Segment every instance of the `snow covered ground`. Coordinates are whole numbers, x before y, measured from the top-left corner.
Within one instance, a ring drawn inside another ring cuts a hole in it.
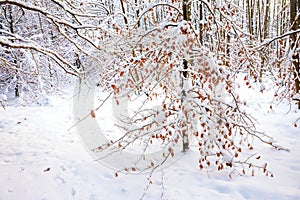
[[[229,178],[227,172],[217,173],[208,173],[204,170],[199,172],[198,165],[197,152],[190,151],[171,166],[155,172],[152,178],[153,183],[144,195],[144,191],[148,184],[147,178],[149,174],[121,174],[116,178],[113,171],[103,166],[92,158],[82,145],[78,136],[76,128],[68,129],[73,125],[72,104],[72,99],[70,95],[61,99],[57,98],[50,99],[51,106],[43,107],[8,107],[0,109],[0,200],[21,199],[27,200],[52,199],[58,200],[75,199],[81,200],[85,199],[94,200],[117,200],[122,199],[129,200],[140,199],[143,195],[145,199],[167,199],[171,200],[184,199],[203,199],[207,200],[222,199],[270,199],[274,200],[295,199],[300,199],[300,125],[298,121],[298,127],[294,127],[293,122],[300,117],[300,112],[293,109],[287,115],[288,105],[273,106],[270,110],[270,95],[266,94],[245,92],[244,96],[249,102],[249,110],[259,121],[259,128],[275,138],[281,145],[291,150],[290,152],[282,151],[277,151],[265,145],[255,147],[269,164],[269,168],[274,174],[273,178],[257,173],[253,178],[249,176]]]

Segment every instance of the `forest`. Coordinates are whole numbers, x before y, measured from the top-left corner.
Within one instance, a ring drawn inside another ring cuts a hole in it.
[[[275,105],[284,105],[285,112],[300,110],[300,0],[114,0],[0,0],[0,108],[4,110],[17,106],[29,107],[33,105],[46,106],[48,96],[59,95],[66,86],[74,85],[75,90],[73,108],[75,121],[71,128],[76,126],[86,149],[96,160],[100,160],[112,168],[117,178],[120,172],[130,173],[149,172],[151,177],[155,171],[173,162],[186,153],[197,151],[198,170],[212,169],[221,173],[225,171],[230,178],[247,175],[253,176],[258,172],[270,177],[274,175],[267,163],[260,159],[256,150],[257,142],[277,151],[290,152],[288,147],[277,142],[270,134],[263,132],[257,128],[258,122],[249,112],[249,104],[253,104],[240,96],[253,90],[262,95],[270,94],[273,102],[268,105],[268,110],[274,110]],[[121,134],[103,133],[96,122],[105,104],[111,102],[112,108],[107,113],[112,113],[113,130]],[[294,129],[300,125],[300,116],[291,122]]]

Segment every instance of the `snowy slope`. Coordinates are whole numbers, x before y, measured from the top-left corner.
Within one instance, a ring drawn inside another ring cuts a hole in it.
[[[54,98],[50,107],[8,107],[0,110],[0,200],[20,199],[31,200],[47,199],[64,200],[68,199],[113,200],[125,199],[131,200],[141,198],[148,183],[147,179],[148,174],[132,175],[121,174],[116,178],[113,171],[94,161],[82,145],[75,128],[68,130],[73,124],[71,98],[58,99]],[[271,110],[268,94],[247,93],[243,96],[252,102],[248,109],[259,122],[259,128],[274,137],[283,146],[290,149],[290,152],[274,150],[262,144],[257,147],[263,157],[269,164],[269,168],[274,174],[273,178],[258,173],[253,178],[249,176],[229,178],[226,172],[214,173],[198,170],[197,152],[189,151],[178,161],[171,166],[155,172],[152,178],[153,183],[145,194],[144,199],[230,199],[300,199],[300,127],[293,127],[293,122],[299,117],[299,113],[294,110],[289,114],[285,115],[287,109],[287,105],[275,106]]]

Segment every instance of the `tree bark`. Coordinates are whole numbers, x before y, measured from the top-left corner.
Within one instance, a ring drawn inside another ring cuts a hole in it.
[[[188,84],[188,80],[187,79],[189,78],[187,70],[188,70],[188,64],[187,60],[184,59],[183,62],[182,82],[182,92],[181,103],[183,104],[186,100],[187,96],[187,92],[185,88],[185,85]],[[188,127],[186,123],[187,122],[183,122],[182,132],[183,152],[187,151],[189,148]],[[187,1],[189,0],[183,0],[183,19],[188,22],[190,21],[190,3]],[[187,113],[183,111],[186,119],[184,120],[187,120]],[[183,107],[182,109],[184,109]]]
[[[200,19],[199,30],[199,40],[201,43],[202,45],[203,43],[203,32],[202,34],[203,28],[203,6],[201,1],[199,4],[199,15]]]
[[[126,15],[125,7],[124,2],[123,0],[120,0],[120,2],[123,14],[124,22],[126,26],[128,25],[128,21]]]
[[[9,29],[12,34],[15,34],[15,22],[14,17],[13,8],[12,6],[8,6],[4,11],[5,13],[5,17],[7,21],[9,24]],[[17,70],[15,71],[16,83],[14,89],[15,97],[20,97],[20,91],[18,74],[19,73]],[[18,66],[18,62],[16,57],[14,55],[13,58],[13,63],[17,66]],[[14,43],[14,40],[11,40],[12,43]]]
[[[296,50],[299,46],[299,43],[297,46],[297,36],[296,34],[292,34],[290,40],[290,46],[293,53],[292,58],[292,65],[294,70],[294,76],[295,92],[298,93],[299,93],[300,89],[300,77],[299,79],[300,74],[300,70],[299,63],[300,57],[299,52],[296,52]],[[297,18],[297,12],[299,4],[299,0],[290,0],[290,19],[291,29],[293,30],[297,30],[299,27],[299,21]],[[298,102],[298,109],[300,109],[300,102]]]
[[[247,15],[248,19],[248,27],[249,33],[252,37],[253,33],[253,7],[252,0],[247,0],[247,11],[248,17]]]

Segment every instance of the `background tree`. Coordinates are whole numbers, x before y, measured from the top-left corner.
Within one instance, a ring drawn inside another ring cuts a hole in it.
[[[106,8],[103,4],[93,3],[86,3],[83,9],[83,4],[79,2],[75,4],[67,1],[32,1],[26,2],[20,1],[0,0],[1,10],[1,20],[0,41],[1,49],[0,53],[1,57],[1,93],[6,94],[11,100],[13,97],[11,91],[14,90],[14,96],[18,97],[22,100],[32,102],[32,98],[38,101],[39,96],[44,96],[51,92],[59,91],[60,83],[68,80],[67,74],[82,77],[83,75],[82,71],[76,63],[79,58],[75,55],[80,55],[80,58],[90,56],[87,49],[93,48],[97,49],[97,42],[93,41],[96,35],[92,32],[100,30],[99,23],[103,15],[108,14]],[[84,9],[88,9],[88,15]]]
[[[295,92],[296,94],[300,94],[300,47],[299,42],[300,44],[300,39],[299,34],[297,37],[297,34],[292,34],[290,39],[291,43],[290,45],[292,57],[292,69],[294,72],[295,88]],[[290,11],[290,18],[291,30],[294,31],[295,31],[300,28],[300,1],[298,0],[291,0]],[[298,103],[298,109],[300,109],[300,100]]]

